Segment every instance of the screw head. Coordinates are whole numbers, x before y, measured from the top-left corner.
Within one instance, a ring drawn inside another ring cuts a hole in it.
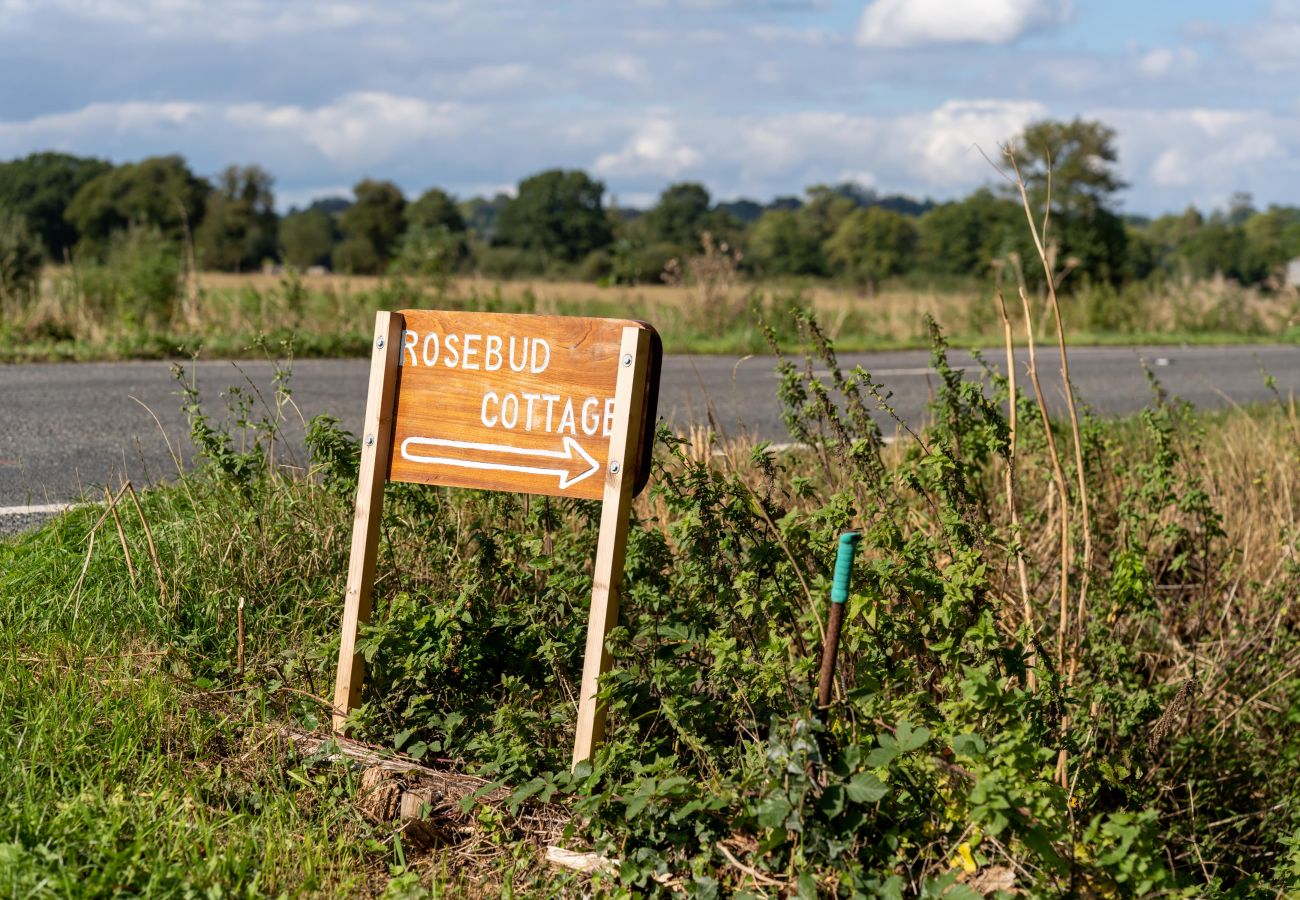
[[[375,445],[375,436],[371,434],[366,435],[364,440],[365,446],[369,447]]]
[[[382,349],[386,346],[386,341],[384,337],[379,337],[376,342],[377,349]]]
[[[632,365],[633,360],[633,356],[630,354],[624,354],[622,358],[621,363],[624,367],[628,367]]]
[[[611,461],[608,468],[611,474],[617,475],[621,470],[621,464],[617,461]]]

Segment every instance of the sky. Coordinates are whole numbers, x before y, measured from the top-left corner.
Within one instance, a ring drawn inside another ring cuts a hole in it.
[[[390,178],[412,196],[435,185],[462,197],[510,190],[521,178],[550,167],[582,168],[602,180],[619,205],[644,207],[672,182],[699,181],[719,199],[799,194],[811,184],[853,181],[882,192],[950,200],[998,178],[987,159],[1029,122],[1044,118],[1100,120],[1117,131],[1123,212],[1147,214],[1224,206],[1235,191],[1250,192],[1259,206],[1300,202],[1300,0],[705,0],[382,0],[0,0],[0,160],[50,149],[123,161],[180,152],[200,174],[213,175],[228,164],[260,163],[273,174],[282,209],[327,194],[346,194],[361,177]]]

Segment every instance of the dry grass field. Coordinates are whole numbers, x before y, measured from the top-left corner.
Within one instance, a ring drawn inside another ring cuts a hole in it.
[[[638,318],[655,324],[668,352],[749,353],[766,351],[765,323],[779,342],[794,337],[793,312],[811,312],[842,350],[892,349],[927,346],[930,317],[959,345],[1000,345],[1003,328],[991,284],[895,281],[870,294],[847,285],[823,281],[752,281],[724,264],[679,275],[672,284],[604,286],[587,282],[461,277],[440,281],[324,274],[271,273],[237,274],[203,272],[191,279],[164,272],[55,267],[46,271],[36,302],[0,320],[0,361],[177,357],[199,352],[224,356],[260,355],[259,345],[292,343],[295,354],[306,356],[363,355],[375,310],[419,307]],[[1300,340],[1300,295],[1293,289],[1265,292],[1220,279],[1137,285],[1123,288],[1083,287],[1061,297],[1061,317],[1076,343],[1289,342]],[[1035,335],[1044,336],[1053,325],[1047,296],[1030,296]],[[1008,297],[1013,325],[1023,327],[1023,307],[1011,291]]]

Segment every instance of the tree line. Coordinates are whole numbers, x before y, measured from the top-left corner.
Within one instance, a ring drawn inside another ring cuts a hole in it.
[[[203,269],[250,272],[271,263],[328,268],[341,273],[440,276],[469,271],[500,277],[545,275],[620,283],[657,283],[670,262],[698,255],[705,232],[754,277],[825,277],[851,282],[868,291],[896,275],[986,277],[999,262],[1035,257],[1017,187],[996,181],[961,199],[942,203],[878,193],[854,184],[814,185],[798,197],[716,202],[701,183],[670,184],[647,211],[621,208],[608,198],[603,183],[580,170],[551,169],[522,179],[515,194],[459,200],[435,186],[411,200],[392,181],[362,179],[351,198],[326,198],[281,216],[275,210],[272,176],[258,165],[230,166],[212,180],[198,176],[179,154],[121,164],[49,151],[0,164],[0,293],[11,290],[23,271],[42,261],[110,262],[142,246],[165,249]],[[1035,122],[1013,144],[1032,209],[1052,211],[1046,238],[1073,281],[1117,283],[1165,275],[1222,276],[1262,286],[1278,284],[1284,265],[1300,254],[1300,208],[1280,205],[1258,210],[1241,194],[1224,209],[1206,212],[1194,208],[1153,219],[1120,215],[1115,198],[1121,188],[1113,130],[1098,121]]]

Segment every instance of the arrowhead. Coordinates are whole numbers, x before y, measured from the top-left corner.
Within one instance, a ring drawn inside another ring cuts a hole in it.
[[[565,436],[563,446],[566,454],[565,458],[572,461],[577,457],[578,465],[573,467],[567,467],[561,475],[559,485],[560,489],[566,489],[596,472],[600,467],[599,463],[571,436]],[[585,462],[586,468],[580,469]],[[580,471],[571,471],[575,468]]]

